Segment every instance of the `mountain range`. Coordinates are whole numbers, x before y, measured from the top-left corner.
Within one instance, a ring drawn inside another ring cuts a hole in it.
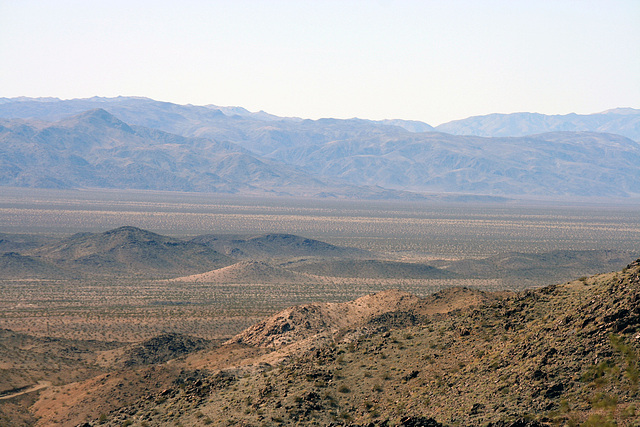
[[[424,200],[435,194],[479,196],[541,198],[640,197],[640,110],[618,109],[591,115],[548,116],[526,113],[474,117],[437,126],[404,120],[320,119],[281,118],[264,112],[252,113],[239,107],[177,105],[144,98],[121,97],[68,100],[32,98],[0,98],[0,185],[51,188],[113,188],[323,197]]]
[[[357,187],[341,181],[312,176],[299,168],[254,155],[236,144],[204,138],[185,137],[149,128],[126,124],[104,110],[95,109],[53,123],[28,120],[0,121],[0,181],[1,185],[49,188],[104,188],[260,194],[315,195],[319,193],[337,195],[360,195],[371,198],[402,197],[415,198],[419,196],[377,188]]]
[[[493,114],[481,116],[476,116],[439,125],[435,129],[441,132],[459,135],[471,135],[489,137],[510,137],[523,136],[541,133],[565,131],[576,132],[583,131],[587,132],[612,133],[624,136],[636,141],[640,141],[640,109],[626,108],[617,108],[595,114],[579,115],[574,113],[565,115],[547,115],[536,113]]]

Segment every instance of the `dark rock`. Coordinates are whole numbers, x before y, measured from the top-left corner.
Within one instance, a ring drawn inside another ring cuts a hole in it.
[[[434,418],[420,417],[405,417],[401,419],[401,426],[406,427],[444,427],[444,425],[438,422]]]
[[[484,410],[485,406],[484,404],[479,403],[475,403],[472,407],[469,413],[471,415],[476,415]]]
[[[546,425],[534,420],[528,420],[523,418],[513,421],[505,421],[491,422],[487,424],[487,427],[547,427]]]
[[[124,363],[126,367],[161,363],[197,351],[207,348],[211,345],[208,340],[175,333],[168,333],[153,338],[128,351],[128,358]]]
[[[562,383],[556,383],[550,387],[546,390],[544,396],[549,399],[553,399],[557,398],[562,395],[563,391],[564,391],[564,387]]]
[[[417,377],[419,375],[420,371],[415,370],[411,372],[403,377],[404,382],[405,381],[408,381],[412,379]]]

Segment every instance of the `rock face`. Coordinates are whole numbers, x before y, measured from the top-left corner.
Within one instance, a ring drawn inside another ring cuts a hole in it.
[[[355,327],[374,317],[385,313],[409,308],[419,301],[418,297],[408,293],[397,291],[385,291],[377,294],[368,295],[347,303],[324,303],[308,304],[289,308],[249,328],[229,341],[231,343],[241,343],[264,347],[278,347],[302,340],[309,337],[321,334],[332,334],[342,329]]]
[[[276,348],[316,336],[329,337],[344,331],[370,327],[375,329],[407,326],[422,323],[431,315],[440,314],[486,302],[492,299],[481,292],[462,288],[454,288],[439,292],[423,299],[409,293],[393,290],[368,295],[346,303],[324,303],[308,304],[289,308],[249,328],[229,341],[231,343],[242,343],[262,347],[272,347]]]

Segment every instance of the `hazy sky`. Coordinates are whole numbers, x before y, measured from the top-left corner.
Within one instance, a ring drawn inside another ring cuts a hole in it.
[[[474,115],[525,111],[549,114],[592,113],[615,107],[640,107],[640,0],[501,0],[381,1],[317,0],[221,1],[53,0],[0,0],[0,97],[49,96],[68,98],[99,96],[143,96],[176,103],[236,105],[284,116],[422,120],[433,125]]]

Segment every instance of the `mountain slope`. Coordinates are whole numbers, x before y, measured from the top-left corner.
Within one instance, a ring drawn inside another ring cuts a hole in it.
[[[323,119],[317,120],[281,119],[247,113],[227,115],[211,107],[184,106],[145,99],[120,97],[77,100],[7,100],[0,104],[0,117],[32,117],[42,119],[66,119],[55,125],[21,121],[0,122],[0,185],[65,188],[82,186],[323,197],[400,198],[421,198],[408,192],[530,197],[539,198],[640,197],[640,145],[638,141],[640,117],[637,110],[627,109],[586,116],[546,116],[524,113],[468,119],[470,126],[459,129],[442,125],[435,130],[473,135],[462,136],[438,132],[410,132],[401,126],[411,127],[409,122]],[[80,113],[79,118],[69,118],[70,113]],[[99,108],[92,113],[81,113],[91,108]],[[474,135],[492,135],[487,138]]]
[[[42,426],[59,422],[74,425],[101,418],[100,425],[116,426],[139,419],[149,424],[207,425],[217,423],[245,425],[274,424],[377,426],[549,426],[554,425],[633,426],[640,422],[637,406],[640,397],[638,373],[640,369],[640,259],[619,272],[508,295],[497,296],[464,289],[447,290],[423,299],[394,290],[366,296],[344,304],[309,304],[284,310],[248,329],[217,349],[203,350],[155,367],[118,372],[47,391],[32,407]]]
[[[127,226],[101,233],[87,233],[79,234],[55,243],[32,250],[27,254],[62,268],[89,274],[123,274],[146,277],[159,277],[206,271],[232,264],[232,260],[226,256],[204,246],[167,237],[133,227]]]
[[[283,148],[268,155],[274,158],[305,169],[317,175],[338,177],[356,185],[376,185],[387,188],[421,192],[459,192],[476,194],[550,196],[598,196],[602,197],[640,195],[640,144],[624,137],[608,134],[560,132],[516,138],[484,138],[431,133],[378,137],[364,137],[335,141],[321,145]]]
[[[346,303],[317,303],[297,306],[284,310],[249,328],[228,341],[228,343],[238,343],[261,347],[277,348],[302,341],[310,337],[319,336],[326,338],[345,331],[353,331],[359,328],[397,326],[399,322],[396,316],[409,318],[409,325],[426,321],[426,316],[432,316],[483,303],[494,299],[480,291],[461,288],[454,288],[439,292],[424,299],[419,298],[412,294],[395,290],[391,290],[365,296]]]
[[[608,250],[599,250],[577,251],[557,250],[552,252],[542,253],[508,253],[496,255],[482,259],[467,259],[452,261],[445,261],[433,262],[436,266],[464,277],[475,278],[500,278],[528,282],[533,285],[542,283],[546,284],[573,279],[584,276],[618,270],[639,254],[626,251]]]
[[[15,252],[8,252],[0,254],[0,280],[24,280],[41,279],[48,280],[64,278],[68,275],[62,270],[48,263],[33,257],[21,255]]]
[[[310,276],[306,274],[293,272],[258,261],[242,261],[236,264],[218,269],[198,274],[181,277],[169,280],[172,282],[202,282],[214,284],[280,284],[284,285],[289,284],[306,284],[324,282],[323,278]]]
[[[231,142],[220,142],[203,138],[188,138],[148,128],[128,125],[102,109],[95,109],[52,123],[20,120],[0,121],[0,185],[48,188],[80,188],[85,187],[231,193],[281,195],[380,198],[415,198],[420,196],[372,187],[366,188],[351,186],[344,182],[329,178],[316,178],[301,170],[270,159],[259,158]]]
[[[457,277],[455,273],[424,264],[376,260],[345,260],[304,260],[297,262],[290,262],[284,265],[288,269],[295,271],[321,276],[361,278],[390,279],[445,279]]]
[[[533,113],[494,114],[471,117],[442,124],[436,127],[436,131],[459,135],[471,135],[487,137],[515,137],[542,133],[562,131],[580,131],[610,133],[621,135],[636,141],[640,142],[640,110],[628,108],[609,110],[601,113],[586,115],[579,115],[574,113],[566,115],[546,115]]]
[[[355,301],[340,307],[310,305],[285,311],[246,331],[235,340],[258,346],[288,345],[300,349],[289,361],[274,368],[268,366],[252,374],[239,372],[231,387],[214,391],[193,408],[187,405],[191,391],[177,392],[166,402],[139,410],[143,414],[151,414],[151,410],[185,424],[197,423],[198,418],[252,425],[267,420],[285,424],[356,425],[503,426],[602,425],[634,426],[640,421],[636,405],[640,398],[638,378],[640,345],[636,336],[640,330],[640,260],[622,272],[594,277],[586,280],[524,292],[502,299],[488,299],[475,306],[432,315],[398,326],[375,322],[363,328],[360,319],[376,319],[376,311],[385,306],[393,310],[379,313],[378,319],[390,321],[421,302],[407,295],[379,295]],[[299,344],[315,332],[341,328],[345,324],[354,332],[333,334],[334,340],[314,341],[302,351]],[[111,426],[127,419],[115,414]]]
[[[51,242],[55,239],[47,236],[20,234],[16,234],[0,233],[0,253],[11,252],[20,252],[38,247]]]
[[[217,235],[206,235],[194,237],[191,241],[211,247],[217,251],[236,258],[258,260],[273,258],[310,257],[356,257],[369,255],[366,251],[353,248],[340,247],[316,240],[289,234],[277,233],[271,233],[263,235],[251,236]]]

